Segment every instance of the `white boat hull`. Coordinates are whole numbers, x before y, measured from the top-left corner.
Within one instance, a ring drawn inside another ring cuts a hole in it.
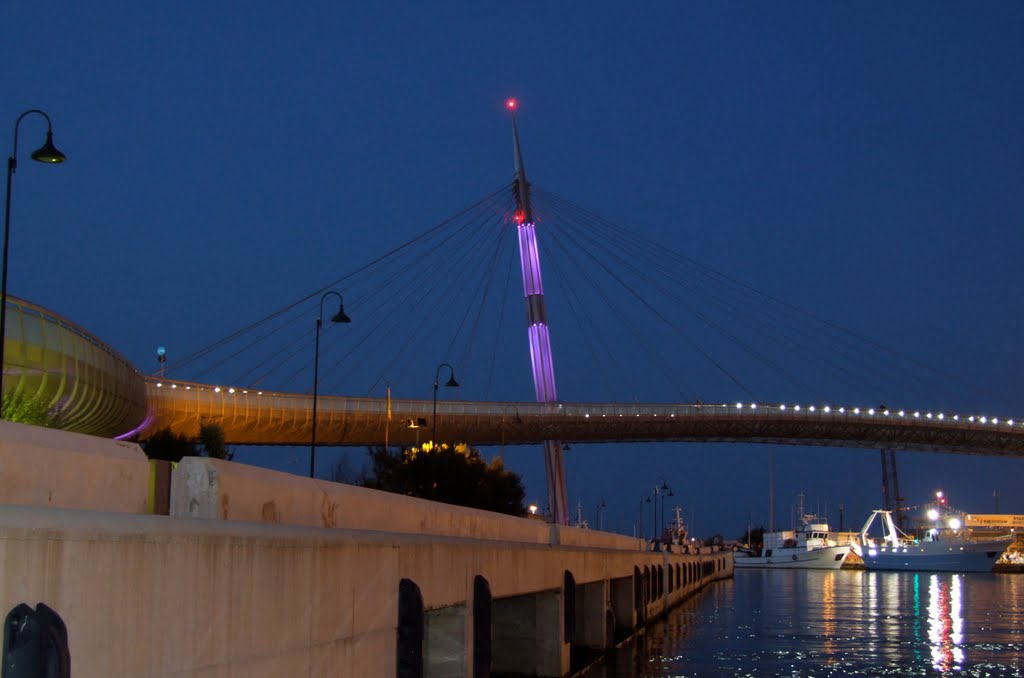
[[[850,546],[836,546],[832,547],[824,547],[811,550],[799,549],[774,549],[771,556],[756,556],[737,551],[734,555],[734,565],[738,568],[825,569],[829,570],[840,569],[850,552]]]
[[[858,553],[864,561],[865,569],[884,571],[934,571],[957,572],[991,572],[995,563],[1008,546],[1009,540],[978,542],[925,542],[903,546],[879,548],[879,547],[858,548]]]

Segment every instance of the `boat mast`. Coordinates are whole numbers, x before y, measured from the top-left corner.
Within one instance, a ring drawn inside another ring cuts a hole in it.
[[[774,532],[774,507],[773,484],[773,448],[769,448],[769,467],[768,471],[769,485],[769,532]]]

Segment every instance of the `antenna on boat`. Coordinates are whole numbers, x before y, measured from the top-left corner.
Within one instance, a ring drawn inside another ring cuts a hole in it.
[[[770,447],[769,450],[769,467],[768,471],[769,483],[769,532],[774,532],[774,501],[773,478],[773,457],[774,449]]]

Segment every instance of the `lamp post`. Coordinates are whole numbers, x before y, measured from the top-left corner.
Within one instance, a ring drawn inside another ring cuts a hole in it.
[[[644,503],[645,499],[641,497],[639,505],[639,518],[637,530],[639,538],[642,540],[645,538],[643,524],[643,511]]]
[[[39,162],[53,164],[65,162],[66,156],[53,145],[51,121],[47,113],[38,109],[30,109],[21,114],[15,122],[13,148],[7,164],[7,173],[2,265],[2,282],[0,282],[0,404],[2,404],[3,395],[4,353],[5,345],[8,263],[12,178],[17,166],[17,152],[18,132],[21,121],[27,116],[34,113],[43,116],[47,123],[47,136],[43,146],[31,153],[31,158]]]
[[[608,506],[602,496],[597,506],[597,528],[600,532],[602,529],[602,514],[603,510]]]
[[[656,483],[651,494],[654,498],[654,504],[652,514],[652,529],[654,532],[652,539],[655,544],[655,550],[659,550],[659,546],[663,537],[664,519],[664,509],[666,497],[661,495],[675,496],[671,488],[663,478],[660,486]],[[661,521],[659,525],[658,521],[658,502],[659,496],[661,496]],[[646,501],[651,501],[649,496]]]
[[[319,359],[319,343],[320,329],[322,325],[323,305],[327,297],[332,295],[338,297],[339,303],[339,311],[331,318],[331,322],[338,323],[350,323],[351,319],[345,314],[341,295],[333,291],[328,291],[321,296],[319,314],[316,321],[314,369],[312,415],[312,423],[310,457],[310,478],[315,477],[315,459],[317,424],[318,371]]]
[[[652,505],[652,541],[656,535],[654,534],[656,529],[655,521],[656,519],[656,499],[653,507]],[[651,496],[647,496],[644,503],[652,503]]]
[[[662,493],[667,495],[662,497],[661,521],[660,525],[661,529],[661,537],[664,538],[665,518],[665,505],[667,497],[673,497],[674,493],[671,487],[663,480],[661,487]]]
[[[441,363],[437,368],[435,375],[435,379],[433,383],[433,407],[432,430],[432,444],[437,445],[436,434],[437,412],[437,396],[439,388],[439,378],[440,372],[443,367],[448,367],[451,376],[444,386],[449,387],[460,387],[459,383],[455,380],[453,367],[447,363]]]

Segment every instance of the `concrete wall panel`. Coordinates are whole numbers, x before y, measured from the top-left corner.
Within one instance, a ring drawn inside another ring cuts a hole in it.
[[[390,545],[322,539],[323,531],[177,520],[161,517],[0,506],[0,607],[5,613],[17,604],[45,602],[62,616],[69,629],[73,673],[86,676],[319,675],[309,671],[313,658],[337,656],[355,666],[374,666],[374,670],[350,675],[386,675],[393,670],[397,579],[397,551]],[[332,574],[343,583],[331,598],[324,597],[317,576],[341,563],[344,569]]]
[[[511,542],[634,551],[643,550],[643,543],[637,539],[609,533],[550,525],[540,521],[445,504],[349,485],[302,477],[242,464],[196,457],[183,459],[172,474],[171,515],[179,517],[214,518],[285,524],[386,531],[401,533],[438,535]]]
[[[0,501],[4,504],[30,505],[132,513],[148,513],[149,463],[139,445],[76,433],[0,420]]]

